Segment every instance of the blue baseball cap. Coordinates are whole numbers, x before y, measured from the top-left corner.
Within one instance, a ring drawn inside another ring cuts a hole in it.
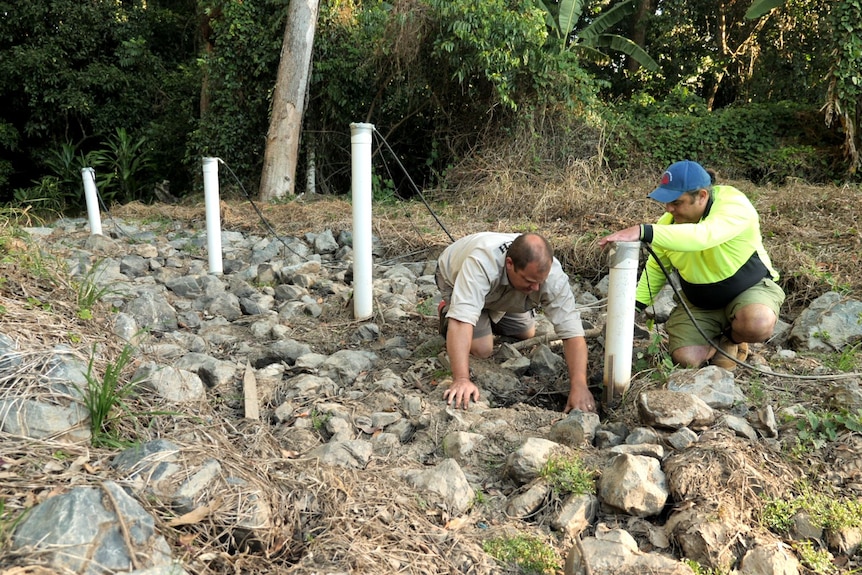
[[[648,197],[664,204],[677,200],[683,193],[710,187],[712,183],[711,177],[701,165],[692,161],[686,160],[672,164],[663,174],[659,186]]]

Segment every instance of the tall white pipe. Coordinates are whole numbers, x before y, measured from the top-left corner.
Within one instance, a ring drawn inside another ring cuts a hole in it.
[[[206,157],[203,160],[203,170],[207,237],[209,272],[220,276],[223,272],[220,221],[219,184],[218,173],[218,158]]]
[[[610,272],[609,276],[608,307],[605,337],[605,350],[603,380],[606,405],[612,405],[627,390],[631,377],[631,369],[638,262],[640,242],[616,242],[611,244],[609,256]]]
[[[86,167],[81,169],[88,215],[88,219],[91,232],[91,235],[102,235],[102,229],[100,217],[100,211],[93,167]]]
[[[351,177],[353,221],[353,283],[354,317],[359,320],[366,319],[372,316],[372,231],[371,206],[372,202],[371,151],[373,124],[363,123],[351,123]]]

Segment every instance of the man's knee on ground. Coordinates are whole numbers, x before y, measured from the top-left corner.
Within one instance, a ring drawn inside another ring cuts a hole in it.
[[[528,329],[518,334],[514,337],[519,340],[524,340],[529,339],[535,336],[536,332],[536,328],[537,327],[533,326]]]
[[[470,351],[471,355],[480,358],[487,358],[491,356],[493,352],[493,335],[492,335],[482,337],[473,339]]]
[[[689,346],[676,349],[671,354],[672,361],[677,364],[685,368],[698,368],[706,362],[709,358],[709,348],[701,346]]]
[[[760,304],[751,304],[740,309],[734,318],[731,326],[735,341],[742,342],[761,342],[767,340],[773,334],[777,318],[774,312],[768,306]]]

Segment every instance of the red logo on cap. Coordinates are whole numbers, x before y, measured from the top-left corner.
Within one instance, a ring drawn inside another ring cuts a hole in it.
[[[663,186],[669,184],[672,180],[672,176],[670,172],[666,171],[662,176],[660,184]]]

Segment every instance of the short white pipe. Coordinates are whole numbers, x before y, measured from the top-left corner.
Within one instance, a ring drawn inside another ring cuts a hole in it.
[[[640,242],[616,242],[611,244],[609,258],[610,265],[607,318],[605,334],[605,349],[603,381],[606,405],[611,405],[627,390],[631,377],[631,369],[638,262]]]
[[[100,217],[100,211],[93,167],[86,167],[81,169],[85,195],[89,224],[92,235],[102,235],[102,229]]]
[[[372,229],[371,206],[372,202],[371,153],[372,135],[374,128],[373,124],[363,123],[351,123],[351,178],[353,221],[353,284],[354,318],[360,320],[370,318],[373,312],[372,305]]]
[[[209,272],[220,276],[223,272],[220,221],[219,185],[218,172],[218,158],[206,157],[203,160],[203,170],[208,254]]]

